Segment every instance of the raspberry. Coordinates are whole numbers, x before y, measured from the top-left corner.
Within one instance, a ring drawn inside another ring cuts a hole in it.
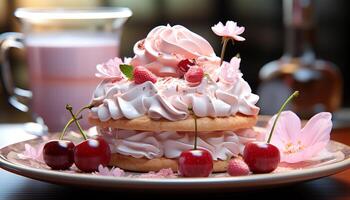
[[[152,83],[156,83],[157,81],[157,77],[150,71],[146,68],[142,66],[138,66],[136,67],[135,67],[133,72],[134,82],[137,84],[141,84],[147,81],[151,81]]]
[[[195,85],[199,84],[202,80],[204,76],[204,72],[202,68],[197,66],[191,66],[189,70],[185,73],[184,77],[186,81],[190,83],[191,85]]]
[[[189,69],[191,65],[192,66],[195,65],[194,60],[184,59],[185,60],[181,60],[178,64],[179,65],[177,65],[179,69],[182,73],[186,73]]]
[[[243,160],[236,158],[237,159],[233,159],[229,162],[227,171],[230,176],[238,176],[249,175],[250,171],[248,166]]]

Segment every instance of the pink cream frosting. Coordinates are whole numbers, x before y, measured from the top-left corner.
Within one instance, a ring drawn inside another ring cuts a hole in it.
[[[182,74],[177,70],[177,64],[184,59],[195,59],[205,68],[211,69],[215,66],[218,66],[221,59],[216,56],[214,51],[209,42],[197,34],[180,25],[172,26],[169,25],[165,26],[159,26],[150,31],[146,38],[137,42],[134,47],[135,56],[130,63],[135,66],[141,65],[144,66],[158,76],[169,76],[178,77]]]
[[[150,159],[162,157],[171,158],[178,158],[182,151],[183,151],[193,148],[194,138],[194,133],[185,133],[168,131],[162,132],[146,132],[129,130],[107,129],[101,129],[99,131],[109,144],[111,149],[112,153],[117,153],[138,158],[144,157]],[[204,132],[198,133],[198,148],[203,148],[209,151],[212,155],[214,160],[226,160],[232,157],[241,154],[246,143],[258,140],[263,140],[264,136],[261,132],[255,131],[252,129],[246,129],[234,132],[232,131],[210,132],[212,133]]]
[[[255,105],[259,98],[257,95],[253,94],[249,85],[243,78],[239,69],[240,59],[235,58],[229,63],[226,62],[220,67],[220,59],[215,54],[211,46],[205,39],[182,26],[177,25],[173,26],[167,26],[159,26],[155,28],[149,33],[145,39],[136,43],[134,48],[135,56],[128,64],[135,66],[141,65],[146,67],[158,76],[156,84],[149,81],[139,84],[135,84],[134,81],[122,77],[117,79],[105,78],[97,87],[93,96],[92,102],[95,106],[91,109],[92,117],[105,121],[112,119],[116,120],[122,118],[133,119],[146,115],[155,120],[163,118],[173,121],[183,120],[187,118],[189,114],[188,108],[192,108],[196,116],[203,117],[221,117],[230,116],[240,113],[247,115],[257,115],[260,109]],[[177,66],[180,61],[185,58],[190,59],[194,59],[197,65],[202,67],[206,75],[202,80],[200,84],[196,86],[191,86],[182,78]],[[230,77],[226,73],[234,73]],[[104,73],[109,70],[103,70]]]
[[[115,120],[123,117],[131,119],[146,115],[153,119],[165,118],[172,121],[182,120],[187,118],[189,114],[188,108],[192,107],[195,115],[201,117],[209,116],[212,117],[219,117],[235,115],[237,112],[247,115],[255,115],[259,112],[259,108],[255,105],[259,98],[257,95],[253,94],[247,82],[246,83],[241,76],[235,84],[229,84],[219,81],[215,82],[205,77],[199,85],[194,87],[188,86],[183,79],[167,77],[159,80],[154,84],[148,81],[141,84],[135,84],[134,82],[123,79],[115,83],[109,80],[105,80],[99,85],[95,91],[93,101],[98,106],[91,108],[92,117],[98,118],[102,121],[107,121],[111,118]]]

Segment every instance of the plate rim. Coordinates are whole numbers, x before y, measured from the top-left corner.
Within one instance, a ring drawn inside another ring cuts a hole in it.
[[[25,142],[24,141],[9,145],[8,145],[0,149],[0,167],[5,170],[25,177],[47,182],[64,184],[85,186],[121,188],[135,189],[139,188],[148,189],[158,189],[162,188],[173,189],[176,185],[176,189],[216,188],[238,188],[254,186],[266,186],[278,184],[284,184],[309,180],[320,178],[341,172],[350,169],[350,157],[338,162],[316,167],[272,174],[255,174],[248,176],[232,177],[188,178],[136,178],[122,177],[100,176],[94,176],[90,174],[71,174],[58,171],[43,169],[39,169],[28,166],[10,162],[1,151],[2,150],[10,146]],[[331,140],[331,142],[350,149],[350,146],[337,141]],[[82,179],[86,181],[81,182]]]

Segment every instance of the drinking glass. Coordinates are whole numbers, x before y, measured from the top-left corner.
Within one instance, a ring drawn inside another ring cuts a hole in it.
[[[123,25],[132,14],[131,9],[118,7],[119,8],[66,9],[56,8],[52,9],[20,8],[15,11],[15,16],[21,21],[21,33],[5,33],[0,36],[4,40],[1,44],[0,57],[2,61],[2,73],[4,85],[8,94],[8,99],[9,103],[19,110],[26,112],[30,112],[36,121],[43,120],[48,127],[50,131],[57,131],[62,129],[70,117],[69,113],[65,110],[65,104],[71,104],[75,111],[89,103],[94,89],[99,81],[94,75],[96,64],[104,62],[119,55],[119,46]],[[28,70],[29,86],[30,90],[21,89],[15,86],[10,72],[11,68],[8,57],[8,53],[11,48],[25,49],[26,63]],[[87,123],[83,118],[82,123],[86,128]]]

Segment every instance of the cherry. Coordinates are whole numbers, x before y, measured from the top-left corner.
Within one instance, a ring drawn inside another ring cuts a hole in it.
[[[72,106],[67,103],[66,108],[70,113],[73,119],[84,139],[84,141],[77,145],[74,149],[74,162],[78,169],[85,172],[90,172],[97,171],[99,165],[105,166],[109,163],[111,156],[111,151],[109,146],[107,142],[103,138],[99,137],[91,139],[88,139],[86,135],[82,129],[78,121],[72,111]]]
[[[207,150],[201,149],[193,149],[191,150],[183,151],[180,156],[179,159],[179,173],[181,176],[188,177],[208,177],[211,173],[213,169],[213,159],[211,155]]]
[[[43,157],[46,164],[50,167],[55,170],[64,170],[69,169],[72,165],[74,161],[73,152],[75,146],[71,141],[63,140],[53,140],[48,142],[44,145],[43,152]]]
[[[185,73],[184,77],[187,82],[191,85],[195,85],[200,84],[204,76],[204,72],[202,68],[198,66],[193,66]]]
[[[298,96],[299,92],[297,90],[285,101],[279,110],[272,126],[267,142],[253,142],[246,144],[243,153],[243,158],[246,163],[249,167],[250,170],[254,173],[270,173],[276,169],[280,161],[280,152],[277,147],[270,143],[275,126],[280,114],[286,106],[293,98]]]
[[[178,158],[179,173],[181,176],[188,177],[208,177],[211,173],[213,170],[213,159],[211,153],[204,149],[197,149],[197,118],[195,114],[193,112],[192,108],[189,108],[189,111],[193,114],[195,127],[194,149],[183,151],[180,155],[179,160]]]
[[[50,167],[55,170],[65,170],[70,168],[74,162],[74,151],[75,145],[71,141],[63,140],[63,138],[67,129],[75,120],[79,120],[83,118],[81,117],[77,118],[79,119],[74,118],[70,119],[65,126],[59,138],[59,140],[52,140],[48,142],[44,145],[43,152],[43,158],[46,164]],[[76,115],[78,115],[83,111],[86,109],[90,109],[94,106],[92,105],[87,105],[82,108],[78,111]]]
[[[183,75],[185,73],[189,70],[190,66],[196,65],[195,64],[194,60],[184,59],[185,60],[181,60],[178,64],[179,65],[177,65],[181,73],[182,71]]]
[[[97,171],[99,165],[101,165],[105,166],[109,163],[111,156],[111,152],[108,143],[102,138],[98,138],[94,139],[88,139],[84,141],[77,145],[74,149],[74,160],[76,167],[85,172],[90,172]]]
[[[271,144],[263,142],[253,142],[246,144],[246,145],[244,149],[243,156],[245,162],[249,167],[250,170],[254,173],[269,173],[275,170],[277,167],[280,161],[280,153],[277,147]]]

